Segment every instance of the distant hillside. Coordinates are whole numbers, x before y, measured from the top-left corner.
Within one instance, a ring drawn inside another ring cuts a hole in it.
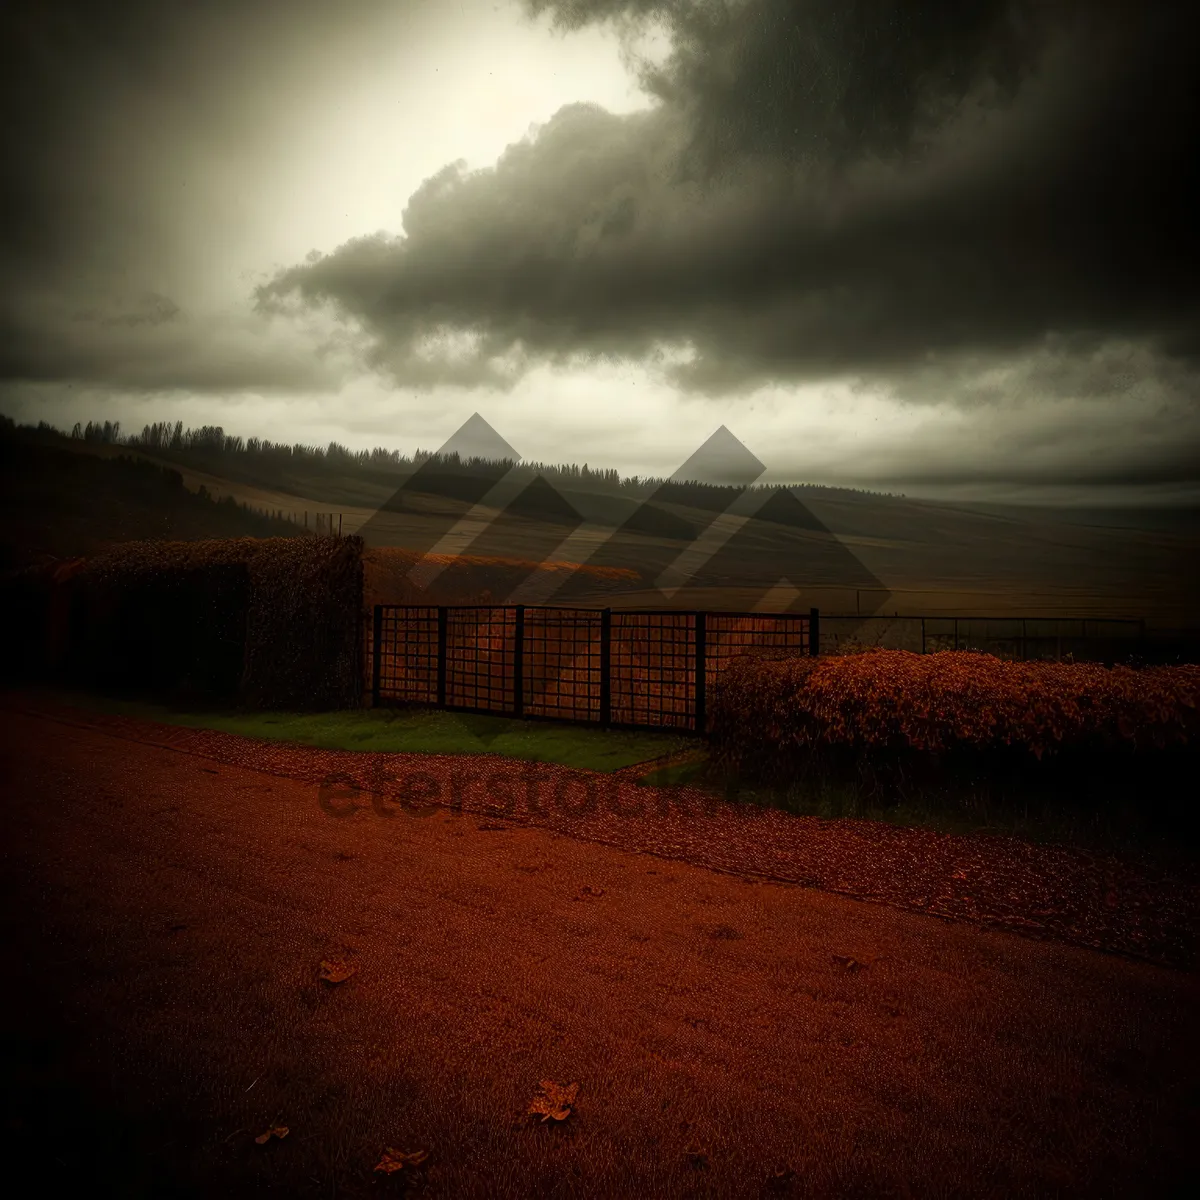
[[[123,438],[116,426],[89,426],[70,437],[46,427],[19,431],[26,441],[77,459],[115,464],[132,456],[142,463],[140,479],[182,477],[182,491],[221,497],[226,511],[252,524],[228,532],[257,532],[255,513],[293,513],[298,526],[332,510],[345,534],[361,533],[370,547],[445,552],[447,535],[459,555],[530,562],[564,562],[634,571],[642,583],[596,587],[586,572],[553,590],[517,589],[521,602],[727,609],[819,607],[823,613],[1141,617],[1167,628],[1193,628],[1200,618],[1200,541],[1185,514],[1035,508],[936,501],[821,486],[762,485],[747,492],[736,506],[744,523],[717,516],[738,497],[739,488],[630,479],[584,467],[539,468],[417,454],[413,461],[391,452],[324,451],[226,439],[220,430],[190,432],[162,425],[134,438]],[[95,518],[86,504],[77,519],[151,536],[190,505],[173,482],[174,499],[128,497],[119,517]],[[688,583],[670,596],[655,588],[678,564]],[[68,543],[64,525],[26,541]],[[218,532],[207,515],[196,533],[171,536],[209,536]],[[210,515],[216,507],[209,500],[193,511]]]
[[[130,457],[106,458],[62,448],[55,437],[18,427],[0,418],[0,570],[20,566],[46,554],[61,557],[88,556],[118,542],[142,539],[193,540],[216,537],[299,535],[301,531],[294,523],[253,512],[233,499],[218,501],[205,493],[187,490],[179,472]]]
[[[122,433],[119,422],[78,424],[69,435],[42,422],[38,433],[97,448],[120,445],[167,463],[259,489],[288,493],[325,505],[378,505],[436,455],[419,449],[411,456],[381,447],[355,452],[333,441],[327,446],[278,443],[226,434],[221,426],[184,429],[182,422],[147,424],[139,434]],[[556,488],[638,500],[667,482],[657,477],[621,476],[614,468],[509,461],[512,479],[528,483],[540,475]],[[723,493],[731,496],[741,489],[698,483],[672,484],[675,500],[718,511],[726,505],[717,501]],[[892,494],[860,489],[830,488],[800,483],[792,485],[806,490],[870,497]],[[766,493],[781,485],[772,483],[750,489]]]
[[[434,456],[418,448],[412,457],[382,447],[355,452],[333,441],[327,446],[281,443],[229,435],[218,425],[186,430],[181,422],[146,425],[140,434],[122,435],[119,424],[104,422],[77,428],[68,440],[101,450],[122,446],[195,475],[207,475],[251,492],[297,498],[291,508],[331,507],[342,511],[378,509]],[[671,483],[656,477],[622,476],[615,470],[575,464],[512,463],[510,480],[529,484],[540,476],[558,493],[612,498],[614,513],[623,512],[654,493],[657,499],[713,512],[722,511],[741,489],[693,482]],[[1189,535],[1200,531],[1196,508],[1134,506],[1122,508],[1039,506],[977,502],[939,502],[925,500],[917,503],[951,512],[1006,518],[1025,525],[1069,525]],[[751,486],[748,493],[766,496],[785,486],[806,500],[833,502],[840,508],[876,512],[903,509],[904,495],[878,490],[829,486],[804,482],[774,483]],[[251,504],[257,507],[258,495],[251,495]]]
[[[184,429],[182,422],[149,424],[138,434],[122,433],[119,421],[78,424],[70,434],[42,422],[37,429],[18,427],[46,443],[107,455],[120,450],[179,470],[194,491],[198,478],[262,510],[273,497],[285,509],[375,510],[382,506],[435,456],[419,449],[411,456],[384,447],[354,452],[333,441],[326,447],[228,435],[219,425]],[[625,512],[654,492],[658,500],[714,512],[723,510],[741,489],[700,483],[671,483],[656,477],[621,476],[616,470],[573,464],[511,463],[510,481],[528,484],[540,476],[556,492],[613,498],[612,513]],[[1200,533],[1200,510],[1173,506],[1087,507],[913,499],[924,508],[1009,519],[1025,525],[1072,525],[1188,535]],[[836,503],[841,509],[867,512],[902,511],[904,494],[800,482],[751,486],[748,493],[766,496],[785,486],[807,500]]]

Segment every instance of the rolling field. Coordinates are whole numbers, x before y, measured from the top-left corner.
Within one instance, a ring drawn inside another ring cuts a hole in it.
[[[186,485],[267,509],[298,513],[341,512],[343,533],[365,532],[370,548],[407,547],[427,553],[453,524],[470,516],[475,537],[456,553],[540,563],[548,559],[635,571],[639,578],[599,581],[584,574],[554,594],[553,604],[748,610],[764,602],[764,593],[783,576],[795,590],[777,598],[776,609],[818,607],[825,613],[1144,618],[1149,628],[1200,629],[1200,591],[1194,568],[1200,557],[1200,535],[1182,519],[1138,521],[1137,510],[1111,517],[1073,518],[1069,511],[971,506],[815,489],[798,489],[805,512],[783,513],[778,521],[756,519],[736,533],[736,550],[721,550],[678,592],[668,597],[653,587],[661,569],[671,564],[712,521],[714,514],[656,500],[653,521],[610,542],[611,526],[629,518],[638,505],[632,498],[562,492],[584,522],[580,530],[557,514],[471,506],[443,495],[406,493],[401,504],[391,503],[396,490],[354,479],[310,485],[298,478],[291,492],[230,479],[180,466]],[[504,603],[527,572],[505,574],[498,590],[481,577],[474,590],[490,589],[492,602]],[[399,602],[394,578],[381,568],[369,583],[377,601]],[[128,454],[122,447],[88,446],[79,453]]]

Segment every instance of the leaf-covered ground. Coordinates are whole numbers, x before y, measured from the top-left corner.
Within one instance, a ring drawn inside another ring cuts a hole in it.
[[[77,713],[75,725],[7,708],[0,740],[6,815],[3,868],[5,1126],[10,1160],[44,1172],[47,1188],[76,1179],[93,1194],[152,1195],[426,1196],[855,1196],[1170,1195],[1189,1174],[1200,1125],[1196,973],[1066,944],[1094,908],[1101,932],[1175,929],[1154,943],[1183,958],[1195,929],[1187,881],[1141,879],[1141,905],[1129,893],[1137,869],[1014,843],[712,809],[632,786],[578,818],[586,772],[551,772],[543,814],[530,813],[520,764],[426,760],[408,765],[464,795],[461,811],[429,803],[429,789],[378,784],[378,795],[320,784],[354,757],[250,744],[223,736],[119,726]],[[1074,914],[1053,941],[906,909],[895,874],[934,910],[940,897],[972,897],[1015,927],[1031,905]],[[883,904],[765,879],[789,874],[858,888]]]
[[[1164,865],[1148,858],[1120,857],[1003,836],[951,834],[868,821],[802,817],[754,805],[726,803],[712,793],[689,788],[654,789],[637,786],[633,776],[519,762],[501,757],[333,751],[249,739],[218,731],[172,727],[132,717],[73,709],[43,698],[28,699],[16,694],[7,703],[118,737],[325,787],[326,807],[357,822],[380,816],[427,820],[448,808],[515,825],[535,825],[581,839],[678,859],[718,870],[787,882],[940,916],[1135,956],[1190,970],[1200,959],[1200,864]]]

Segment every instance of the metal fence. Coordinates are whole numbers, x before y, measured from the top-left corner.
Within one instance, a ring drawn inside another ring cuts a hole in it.
[[[465,712],[593,723],[608,727],[699,732],[706,729],[706,699],[717,673],[731,656],[749,653],[770,657],[834,654],[867,645],[925,653],[947,650],[975,650],[1014,660],[1070,660],[1111,663],[1138,661],[1150,650],[1142,620],[995,617],[865,617],[857,615],[779,614],[511,606],[424,606],[376,605],[367,633],[367,672],[373,704],[417,703]]]
[[[607,727],[705,732],[706,696],[722,666],[734,655],[752,653],[766,658],[818,654],[820,614],[770,614],[649,610],[573,609],[532,606],[378,606],[374,607],[370,646],[372,704],[419,703],[452,710],[518,717],[595,723]]]
[[[830,614],[823,617],[823,653],[838,653],[845,645],[865,645],[927,653],[949,650],[981,651],[1004,659],[1033,661],[1069,659],[1102,663],[1126,662],[1144,654],[1148,643],[1143,619],[1021,617],[873,616]]]
[[[337,512],[306,510],[287,510],[260,505],[248,505],[251,511],[263,516],[286,520],[315,534],[342,537],[343,513]]]

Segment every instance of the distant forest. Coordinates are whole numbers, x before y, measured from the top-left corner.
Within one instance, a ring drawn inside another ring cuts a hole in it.
[[[439,456],[434,452],[417,449],[411,458],[398,451],[381,448],[353,451],[333,441],[326,446],[281,443],[226,434],[222,426],[184,427],[182,421],[147,424],[140,434],[122,435],[119,421],[77,423],[69,435],[44,421],[35,426],[16,427],[47,442],[68,438],[90,443],[121,445],[182,465],[246,483],[275,486],[284,491],[299,476],[310,478],[360,478],[368,482],[397,486],[419,466]],[[517,478],[541,476],[566,490],[643,496],[669,482],[659,477],[621,477],[615,469],[596,469],[588,465],[531,463],[512,463]],[[694,483],[670,484],[671,499],[680,503],[703,502],[715,493],[734,492],[742,489]],[[893,493],[805,484],[783,485],[775,483],[755,485],[750,491],[775,492],[782,486],[818,491],[891,497]],[[479,460],[461,463],[456,454],[444,461],[468,469]],[[0,418],[11,426],[10,418]]]
[[[71,449],[65,437],[47,426],[34,430],[0,416],[0,572],[15,569],[49,556],[54,558],[87,557],[123,541],[148,539],[193,540],[211,538],[301,536],[306,532],[288,519],[255,512],[230,497],[218,501],[203,488],[194,493],[185,487],[180,471],[131,455],[104,457]]]

